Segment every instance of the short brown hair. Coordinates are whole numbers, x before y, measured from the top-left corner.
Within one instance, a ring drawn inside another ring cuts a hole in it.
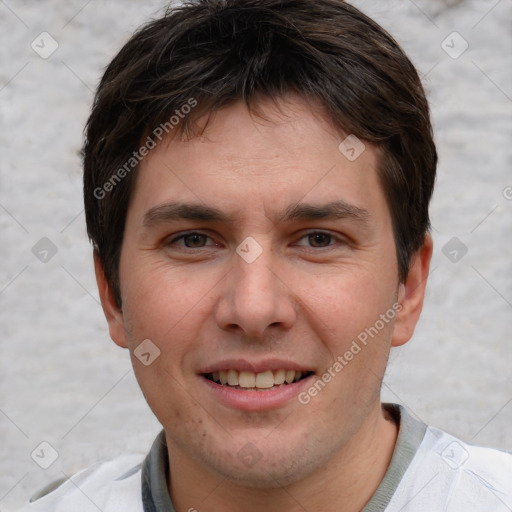
[[[106,276],[121,306],[118,269],[127,211],[135,181],[138,152],[147,135],[179,114],[181,108],[193,100],[197,106],[189,115],[179,116],[178,133],[195,135],[194,119],[241,99],[253,110],[258,97],[278,98],[292,92],[321,103],[329,117],[341,131],[377,145],[380,149],[379,176],[392,217],[400,281],[407,277],[411,255],[422,246],[429,227],[428,207],[434,186],[437,158],[426,97],[416,69],[396,42],[381,26],[343,0],[195,0],[170,9],[164,15],[140,28],[118,53],[107,68],[98,88],[86,129],[86,138],[83,150],[85,210],[88,234],[103,265]]]

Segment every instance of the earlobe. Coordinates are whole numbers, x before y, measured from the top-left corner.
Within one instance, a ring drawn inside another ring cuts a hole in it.
[[[422,310],[433,247],[433,242],[430,235],[426,234],[423,246],[413,255],[408,275],[405,283],[400,285],[398,293],[398,303],[402,306],[396,316],[392,340],[392,346],[399,346],[405,344],[412,336]]]
[[[117,305],[114,293],[104,274],[103,265],[96,251],[94,253],[94,262],[95,272],[100,298],[103,310],[108,323],[110,335],[113,341],[120,347],[127,348],[127,345],[122,312]]]

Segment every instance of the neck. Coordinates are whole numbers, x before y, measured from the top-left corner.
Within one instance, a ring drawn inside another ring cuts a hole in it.
[[[398,428],[395,422],[379,403],[350,441],[331,457],[321,470],[291,484],[269,488],[257,488],[239,485],[218,474],[214,473],[192,460],[167,438],[169,454],[171,480],[169,486],[171,497],[177,512],[188,512],[196,509],[202,512],[235,512],[242,510],[249,512],[268,512],[268,510],[282,510],[288,512],[302,512],[306,510],[321,510],[325,512],[339,511],[341,503],[345,512],[360,512],[371,498],[382,480],[391,460],[398,433]]]

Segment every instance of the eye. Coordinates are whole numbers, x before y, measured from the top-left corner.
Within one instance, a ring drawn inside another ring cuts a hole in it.
[[[319,248],[325,248],[329,247],[333,245],[333,235],[327,232],[319,231],[313,231],[306,234],[302,236],[300,240],[306,240],[309,245],[308,247]],[[298,243],[297,245],[303,246],[307,244],[303,243]]]
[[[198,232],[187,232],[189,233],[184,233],[179,236],[169,240],[166,245],[177,245],[184,248],[195,249],[200,248],[207,247],[206,241],[211,238],[205,234]],[[184,243],[177,244],[178,241],[182,241]],[[209,244],[212,245],[219,245],[217,244]]]
[[[324,247],[329,246],[332,240],[332,236],[328,233],[322,232],[314,232],[306,235],[309,241],[313,247]]]

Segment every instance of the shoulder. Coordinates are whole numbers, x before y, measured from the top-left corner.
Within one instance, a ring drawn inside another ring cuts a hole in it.
[[[427,427],[424,437],[396,493],[394,502],[402,504],[410,499],[411,510],[429,510],[421,508],[422,504],[435,504],[439,510],[467,512],[503,512],[512,510],[512,454],[495,449],[482,447],[467,443],[437,428]]]
[[[30,504],[19,512],[68,512],[72,510],[80,510],[80,512],[96,512],[100,509],[104,512],[112,512],[121,510],[125,512],[143,512],[141,492],[141,470],[143,455],[135,454],[131,455],[123,455],[114,459],[96,464],[56,484],[48,486],[33,497]]]

